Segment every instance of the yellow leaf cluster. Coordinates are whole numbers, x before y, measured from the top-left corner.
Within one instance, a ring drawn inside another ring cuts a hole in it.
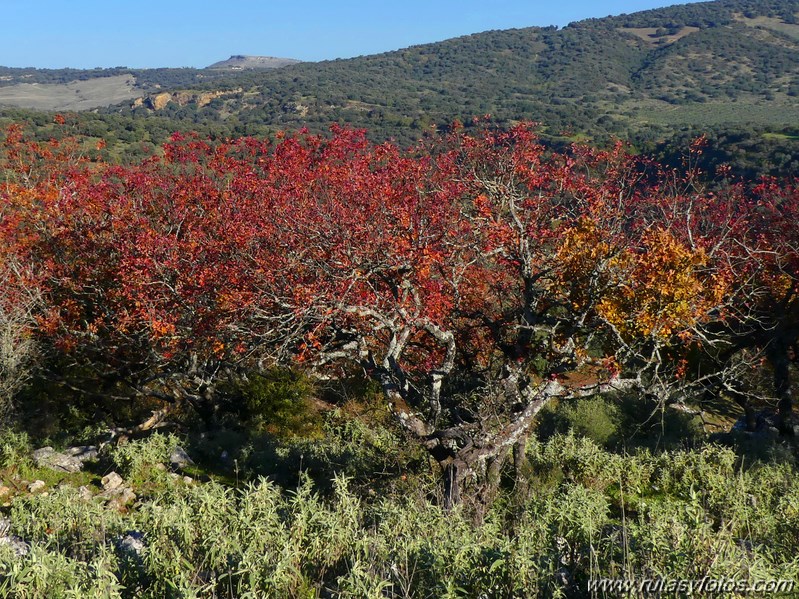
[[[647,233],[642,239],[641,248],[627,250],[614,259],[613,270],[614,284],[598,303],[598,314],[626,336],[651,336],[666,338],[683,332],[695,325],[724,295],[727,283],[722,278],[703,275],[708,258],[701,249],[692,249],[681,243],[667,230],[655,230]]]
[[[559,266],[559,277],[562,288],[569,290],[569,299],[574,310],[582,310],[590,300],[590,279],[602,270],[600,267],[601,263],[608,260],[612,249],[610,244],[604,238],[603,233],[597,223],[585,217],[575,226],[568,229],[563,233],[557,253],[556,260]]]

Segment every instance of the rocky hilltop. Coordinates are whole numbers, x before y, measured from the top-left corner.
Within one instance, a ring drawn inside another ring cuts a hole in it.
[[[299,63],[301,61],[295,59],[264,56],[232,55],[229,59],[217,62],[205,68],[208,69],[221,69],[236,70],[259,69],[275,69]]]

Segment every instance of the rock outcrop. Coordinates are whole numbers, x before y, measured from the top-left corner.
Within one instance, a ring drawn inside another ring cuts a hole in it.
[[[30,549],[29,545],[24,540],[10,532],[11,528],[11,521],[7,518],[0,517],[0,546],[9,546],[14,554],[18,557],[27,555]]]
[[[171,103],[175,103],[179,106],[186,106],[191,104],[195,104],[201,108],[208,105],[215,99],[240,93],[243,90],[237,89],[225,91],[203,92],[180,91],[174,92],[163,92],[146,96],[135,99],[132,104],[132,108],[138,108],[143,107],[153,111],[158,111],[162,110]]]
[[[48,468],[55,471],[73,473],[81,471],[83,464],[79,458],[55,451],[52,447],[44,447],[34,451],[31,456],[36,466],[42,468]]]
[[[85,462],[91,460],[98,459],[98,448],[94,446],[85,446],[71,447],[61,452],[56,452],[53,448],[48,446],[35,450],[31,455],[33,461],[36,466],[42,468],[47,468],[59,472],[73,473],[81,471]]]
[[[103,490],[98,496],[108,500],[108,505],[119,510],[129,505],[135,501],[137,497],[135,493],[128,487],[124,485],[124,480],[117,472],[112,472],[102,478],[101,482]]]
[[[161,110],[172,101],[172,94],[167,92],[156,94],[147,97],[144,101],[144,105],[152,110],[157,111]]]
[[[194,463],[192,459],[182,447],[176,446],[172,451],[169,458],[170,465],[174,469],[181,469],[189,465],[193,465]]]
[[[297,64],[301,61],[295,59],[265,56],[233,55],[229,59],[212,64],[205,68],[217,70],[221,69],[230,70],[240,70],[275,69]]]

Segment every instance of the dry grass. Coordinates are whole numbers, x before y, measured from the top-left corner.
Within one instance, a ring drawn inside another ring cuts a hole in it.
[[[785,23],[782,19],[774,17],[760,16],[753,18],[747,18],[740,14],[736,14],[736,20],[750,27],[760,27],[774,31],[790,37],[799,40],[799,25],[795,24]]]
[[[660,47],[670,45],[687,36],[700,30],[699,28],[686,26],[674,34],[668,35],[658,35],[659,28],[620,28],[619,31],[633,34],[652,47]]]
[[[0,105],[4,104],[38,110],[84,110],[111,105],[133,99],[142,94],[135,88],[136,80],[131,74],[96,78],[83,81],[75,81],[64,84],[51,84],[23,83],[0,88]]]

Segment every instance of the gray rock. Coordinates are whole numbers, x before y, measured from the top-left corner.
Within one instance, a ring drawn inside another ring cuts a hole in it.
[[[136,497],[135,493],[129,488],[124,485],[124,481],[120,475],[115,472],[112,472],[101,479],[103,490],[98,496],[109,500],[108,505],[115,508],[120,509],[135,501]]]
[[[113,491],[123,486],[124,481],[120,475],[116,472],[112,472],[102,478],[101,481],[102,486],[105,492]]]
[[[116,543],[119,550],[125,553],[140,556],[146,547],[143,533],[136,531],[127,531],[125,535],[118,538]]]
[[[194,465],[193,461],[184,449],[180,446],[176,446],[171,453],[169,458],[170,464],[173,468],[179,469],[189,465]]]
[[[96,460],[98,457],[98,447],[91,445],[89,446],[81,446],[71,447],[63,451],[65,455],[76,458],[82,463],[91,460]]]
[[[9,545],[17,557],[21,557],[27,555],[30,549],[27,543],[26,543],[20,538],[14,535],[9,535],[11,536],[0,537],[0,545]]]
[[[85,501],[90,501],[93,497],[93,493],[87,486],[83,485],[78,488],[78,495],[81,499]]]
[[[36,493],[45,489],[47,484],[41,480],[37,480],[27,486],[30,493]]]
[[[19,537],[10,533],[11,523],[8,518],[0,518],[0,546],[10,546],[15,555],[19,557],[26,555],[29,551],[29,546]]]
[[[107,505],[119,510],[133,503],[137,497],[135,493],[130,489],[126,487],[119,488],[121,489],[116,489],[112,492],[108,494],[103,492],[103,496],[110,496],[110,500]]]
[[[52,447],[45,447],[35,450],[32,454],[32,458],[37,467],[44,467],[61,472],[73,473],[81,471],[82,467],[82,462],[78,458],[54,451]]]

